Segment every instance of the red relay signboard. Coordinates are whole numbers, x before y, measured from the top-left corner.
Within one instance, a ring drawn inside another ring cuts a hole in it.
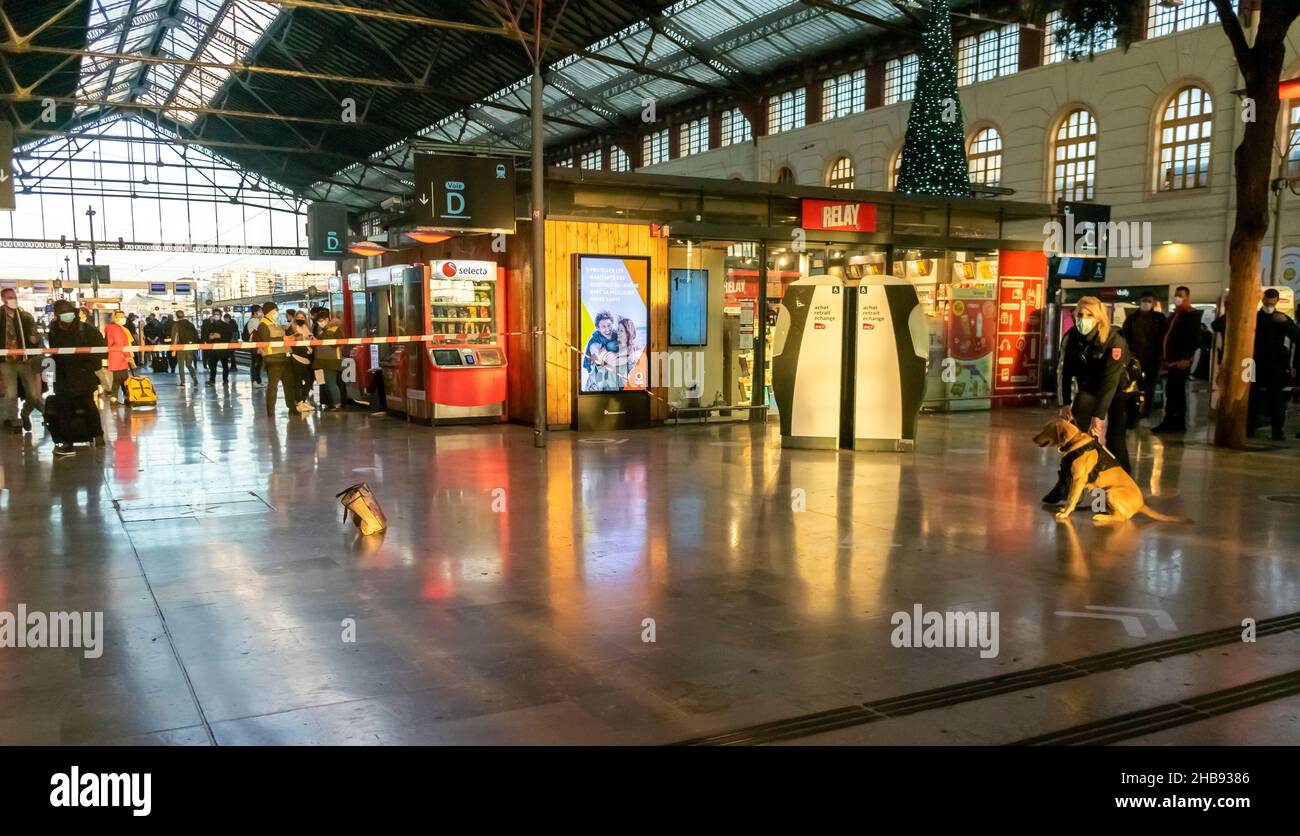
[[[801,200],[802,209],[802,228],[808,230],[872,232],[876,231],[876,205],[868,203],[806,199]]]
[[[994,390],[1000,393],[1035,392],[1041,390],[1040,369],[1042,353],[1047,259],[1041,252],[1003,251],[999,252],[999,270],[997,304],[997,343],[995,349]]]

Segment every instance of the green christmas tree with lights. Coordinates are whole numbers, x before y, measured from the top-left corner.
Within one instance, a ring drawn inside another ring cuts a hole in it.
[[[915,88],[895,191],[902,193],[963,197],[970,197],[969,175],[964,145],[964,123],[957,88],[957,78],[948,0],[931,0],[929,17],[922,39]]]

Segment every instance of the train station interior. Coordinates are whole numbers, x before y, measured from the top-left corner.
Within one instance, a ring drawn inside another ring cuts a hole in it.
[[[645,745],[918,746],[1268,746],[1300,743],[1300,384],[1300,326],[1300,31],[1289,3],[1153,0],[1091,4],[1005,0],[27,0],[0,6],[0,745],[34,746]]]

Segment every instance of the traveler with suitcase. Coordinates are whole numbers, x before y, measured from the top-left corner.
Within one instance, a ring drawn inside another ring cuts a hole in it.
[[[44,412],[46,425],[56,445],[55,455],[61,457],[75,455],[74,443],[89,443],[104,447],[103,430],[98,409],[94,401],[94,393],[97,383],[96,373],[102,362],[102,354],[82,354],[54,355],[55,373],[54,392],[46,398]],[[93,325],[79,321],[77,307],[65,299],[54,302],[55,319],[47,332],[50,348],[105,346],[105,339]]]
[[[134,342],[126,326],[126,314],[119,309],[113,313],[111,321],[105,327],[105,336],[109,352],[107,358],[107,367],[111,374],[111,382],[108,390],[113,404],[119,403],[118,393],[122,392],[122,401],[126,400],[126,381],[135,365],[133,352],[125,350],[130,348]]]

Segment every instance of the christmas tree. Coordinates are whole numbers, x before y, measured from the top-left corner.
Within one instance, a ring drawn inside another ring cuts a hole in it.
[[[902,193],[970,197],[969,176],[964,145],[964,128],[957,83],[948,0],[932,0],[930,16],[923,34],[914,93],[895,191]]]

